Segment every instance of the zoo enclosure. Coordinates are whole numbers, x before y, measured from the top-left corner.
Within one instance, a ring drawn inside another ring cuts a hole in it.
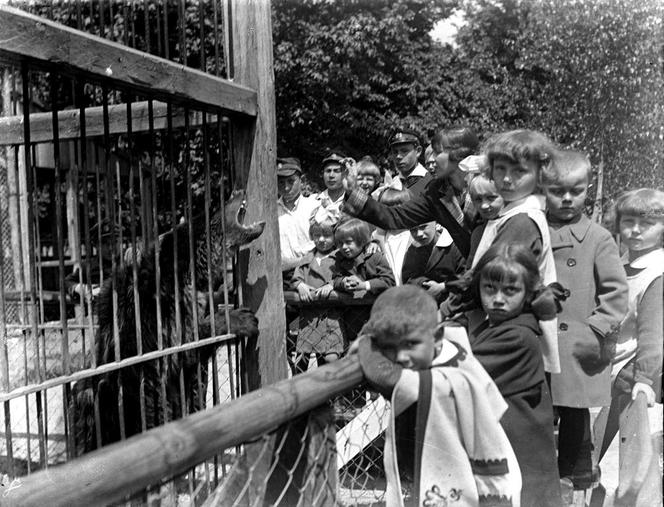
[[[233,272],[220,287],[196,287],[191,312],[239,303],[251,306],[271,326],[261,330],[262,350],[246,347],[224,329],[213,329],[209,338],[196,336],[194,341],[141,354],[128,358],[117,355],[104,365],[96,364],[94,339],[98,325],[94,299],[96,287],[122,263],[132,266],[133,275],[148,245],[158,245],[160,236],[184,219],[191,238],[193,216],[201,214],[209,232],[210,210],[221,206],[232,185],[247,188],[249,206],[246,219],[276,215],[274,161],[274,127],[270,53],[269,6],[266,2],[78,2],[18,4],[42,17],[9,7],[0,7],[3,108],[0,123],[0,212],[3,227],[0,236],[0,375],[3,428],[0,449],[0,471],[15,477],[74,457],[71,403],[72,385],[101,373],[122,372],[128,366],[164,365],[166,359],[213,344],[225,344],[211,361],[206,401],[211,405],[281,376],[278,365],[261,359],[278,357],[277,336],[283,337],[283,317],[269,302],[281,300],[276,252],[264,246],[276,242],[276,223],[269,223],[261,239],[234,262],[229,254],[222,268]],[[247,272],[264,282],[258,286],[246,281]],[[205,375],[199,366],[196,384],[201,385]],[[195,261],[192,254],[188,268],[193,274]],[[143,429],[148,427],[142,402]],[[173,292],[192,290],[175,285]],[[96,266],[99,279],[91,281]],[[97,424],[100,406],[95,402]],[[244,364],[246,375],[237,373]]]

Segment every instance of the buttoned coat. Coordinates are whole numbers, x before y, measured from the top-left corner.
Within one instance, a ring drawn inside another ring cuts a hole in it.
[[[302,353],[309,353],[313,352],[318,354],[335,353],[341,355],[345,348],[342,326],[343,312],[340,308],[334,307],[306,306],[300,308],[300,327],[296,344],[296,351]],[[298,283],[305,283],[315,289],[322,287],[327,284],[332,284],[333,270],[336,261],[335,254],[333,253],[319,260],[315,258],[309,263],[296,268],[293,277],[293,287],[297,288]]]
[[[616,330],[626,313],[628,301],[627,284],[617,245],[608,231],[599,225],[592,222],[584,215],[578,222],[564,225],[558,228],[550,227],[551,240],[558,281],[568,290],[569,297],[562,303],[562,311],[558,316],[558,339],[561,367],[561,373],[551,375],[551,391],[554,405],[579,408],[586,408],[609,405],[610,401],[610,364],[597,374],[589,375],[582,368],[574,353],[582,350],[595,352],[599,355],[600,343],[610,331]]]

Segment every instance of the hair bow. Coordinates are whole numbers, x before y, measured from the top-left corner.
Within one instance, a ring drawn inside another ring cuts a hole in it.
[[[484,171],[488,166],[488,161],[486,155],[470,155],[459,162],[458,166],[460,170],[466,173],[478,174]]]

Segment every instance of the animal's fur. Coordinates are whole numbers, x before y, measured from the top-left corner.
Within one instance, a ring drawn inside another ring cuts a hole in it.
[[[208,286],[206,235],[203,220],[193,220],[195,274],[193,281],[190,272],[189,232],[187,224],[181,224],[161,238],[159,245],[160,284],[156,285],[155,244],[141,254],[136,278],[131,265],[123,265],[104,283],[97,304],[99,323],[95,353],[98,366],[115,361],[114,319],[113,292],[117,293],[117,321],[121,360],[137,355],[137,337],[134,286],[138,291],[140,315],[140,342],[143,353],[158,350],[158,322],[161,328],[162,347],[166,348],[195,340],[194,326],[198,327],[200,340],[211,336],[210,316],[198,311],[198,322],[194,322],[195,288],[206,290]],[[98,396],[101,445],[120,440],[122,426],[127,437],[202,408],[207,384],[207,362],[217,347],[207,346],[196,350],[169,355],[165,360],[154,360],[77,383],[73,389],[74,434],[77,455],[98,448],[93,399]],[[233,248],[249,242],[262,233],[263,225],[240,226],[237,220],[243,195],[234,194],[226,207],[225,228],[220,213],[213,216],[210,227],[211,263],[214,279],[223,276],[222,248]],[[230,314],[230,331],[240,336],[254,338],[258,335],[257,320],[249,310],[232,310]],[[224,312],[215,312],[216,335],[227,330]],[[141,417],[141,397],[144,401],[145,422]],[[118,408],[121,404],[124,414],[121,420]],[[177,326],[176,313],[180,315],[180,326]],[[159,303],[160,317],[157,312],[157,299]],[[175,289],[176,281],[179,287],[178,294]]]

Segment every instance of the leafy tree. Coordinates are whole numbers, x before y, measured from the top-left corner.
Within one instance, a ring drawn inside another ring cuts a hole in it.
[[[318,165],[326,148],[340,147],[352,156],[369,155],[380,156],[383,152],[388,131],[398,124],[415,124],[423,132],[429,127],[449,120],[442,98],[446,78],[444,67],[450,53],[433,41],[429,33],[437,20],[450,15],[454,0],[355,0],[327,1],[273,0],[273,32],[279,149],[282,154],[297,154],[310,168]]]
[[[640,186],[662,186],[664,179],[664,81],[662,73],[662,4],[654,0],[632,3],[615,0],[542,0],[535,2],[520,0],[489,1],[481,0],[465,4],[467,23],[458,36],[457,63],[467,66],[466,81],[474,94],[467,101],[478,124],[490,130],[520,127],[536,128],[548,133],[562,144],[588,152],[595,164],[604,168],[605,189],[610,197],[624,188]]]

